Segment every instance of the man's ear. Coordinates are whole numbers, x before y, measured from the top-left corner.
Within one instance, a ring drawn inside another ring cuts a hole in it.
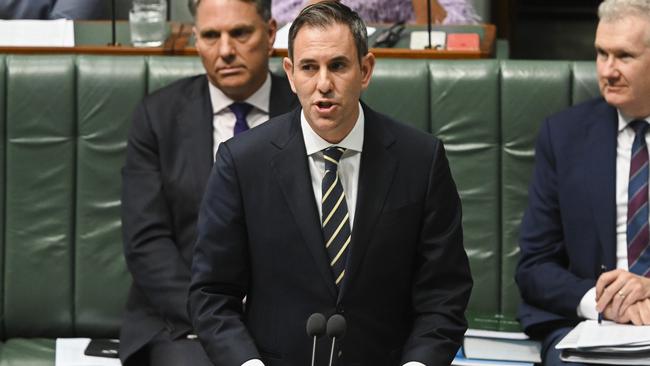
[[[375,64],[375,55],[369,52],[361,59],[361,66],[360,64],[361,69],[362,79],[362,89],[364,90],[368,87],[372,74]]]
[[[293,76],[293,64],[290,58],[286,57],[284,58],[283,59],[283,68],[288,78],[291,88],[294,93],[296,93],[296,89],[294,85]]]
[[[269,56],[272,56],[274,50],[274,46],[275,40],[277,33],[277,23],[275,19],[271,18],[268,22],[268,26],[269,46]]]

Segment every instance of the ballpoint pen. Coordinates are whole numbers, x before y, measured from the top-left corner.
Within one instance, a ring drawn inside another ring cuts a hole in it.
[[[599,326],[602,322],[603,318],[603,312],[601,311],[602,312],[598,312],[598,316],[597,319]],[[602,275],[605,271],[606,273],[606,266],[602,264],[601,263],[600,270],[600,275]]]

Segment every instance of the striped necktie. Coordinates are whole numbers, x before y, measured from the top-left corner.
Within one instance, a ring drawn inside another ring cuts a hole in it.
[[[338,175],[338,163],[345,149],[335,146],[323,150],[325,163],[325,173],[322,182],[322,228],[327,250],[330,260],[330,265],[332,269],[336,283],[339,289],[345,275],[345,269],[347,253],[347,249],[351,240],[351,233],[349,221],[349,214],[343,188]]]
[[[630,272],[643,276],[648,277],[650,268],[650,250],[648,250],[648,244],[650,237],[649,225],[648,192],[648,177],[649,175],[648,164],[649,159],[645,136],[649,126],[647,122],[643,120],[636,120],[629,123],[635,132],[635,137],[632,148],[630,164],[630,170],[628,190],[627,235],[628,264]]]

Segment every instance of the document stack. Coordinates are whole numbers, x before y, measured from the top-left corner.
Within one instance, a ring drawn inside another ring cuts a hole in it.
[[[556,348],[561,350],[561,360],[568,362],[578,362],[596,364],[621,365],[650,365],[650,326],[636,326],[605,321],[601,324],[594,320],[587,320],[580,323],[557,344]]]

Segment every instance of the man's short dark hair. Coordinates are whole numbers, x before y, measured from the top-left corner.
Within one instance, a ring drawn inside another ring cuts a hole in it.
[[[271,18],[271,0],[238,0],[249,3],[254,3],[256,7],[258,13],[265,21],[269,21]],[[202,0],[188,0],[188,5],[191,13],[193,17],[196,17],[196,11],[199,5]]]
[[[293,22],[290,28],[289,35],[288,50],[289,58],[293,61],[293,48],[295,39],[299,30],[305,26],[325,28],[335,24],[342,24],[347,25],[350,30],[354,40],[359,60],[361,60],[368,52],[367,32],[365,24],[359,15],[348,7],[335,0],[326,0],[305,7],[299,14]]]

